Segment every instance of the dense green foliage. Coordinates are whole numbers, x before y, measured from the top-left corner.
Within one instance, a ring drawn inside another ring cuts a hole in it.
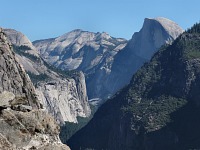
[[[78,132],[69,140],[69,144],[73,150],[92,148],[96,150],[109,149],[122,150],[120,149],[131,150],[135,149],[140,150],[161,150],[193,149],[200,149],[200,121],[199,117],[200,113],[200,91],[199,93],[200,85],[200,24],[196,24],[190,29],[181,35],[174,41],[172,45],[165,45],[155,54],[149,62],[144,64],[144,65],[133,77],[129,85],[111,99],[106,102],[96,113],[91,121],[83,129]]]
[[[195,23],[197,24],[194,24],[191,28],[186,31],[188,33],[200,33],[200,23]]]
[[[157,130],[162,127],[166,125],[171,121],[170,114],[175,111],[184,106],[186,103],[187,96],[185,91],[183,91],[185,85],[184,84],[188,74],[186,71],[188,66],[185,65],[188,61],[200,58],[200,31],[199,33],[200,25],[195,23],[194,27],[189,30],[189,32],[186,32],[176,39],[172,45],[166,45],[161,48],[153,57],[150,62],[145,64],[134,76],[132,80],[127,93],[125,99],[130,101],[129,105],[126,107],[126,111],[132,113],[134,119],[136,122],[135,116],[140,117],[139,121],[143,123],[145,129],[149,130]],[[151,120],[152,123],[148,122]],[[158,111],[160,113],[155,113]]]
[[[199,39],[196,38],[200,36],[199,32],[198,34],[197,32],[194,36],[194,34],[191,36],[191,34],[185,34],[185,36],[189,36],[190,36],[190,39],[185,40],[184,38],[180,41],[182,41],[182,47],[185,47],[184,55],[183,53],[185,59],[191,59],[200,58],[200,46]]]
[[[31,48],[27,46],[24,45],[20,46],[13,45],[13,48],[14,52],[22,56],[24,56],[35,62],[41,61],[40,60],[40,58],[34,55],[28,53],[27,51],[32,49]]]
[[[71,78],[76,77],[79,73],[79,72],[75,70],[69,71],[63,70],[53,66],[53,65],[48,64],[48,63],[43,60],[44,64],[48,69],[53,71],[61,75],[66,78]]]
[[[65,125],[61,127],[60,138],[63,143],[67,143],[65,142],[74,134],[83,127],[89,122],[90,118],[87,118],[77,117],[78,123],[66,122],[65,121]]]
[[[36,62],[40,63],[42,60],[44,64],[48,69],[53,71],[57,73],[66,78],[71,78],[76,77],[79,73],[76,71],[75,70],[71,71],[65,71],[55,67],[54,66],[49,64],[46,62],[41,58],[34,55],[28,53],[27,51],[32,49],[29,47],[24,45],[20,46],[13,45],[13,51],[22,56],[24,56],[28,58],[34,62]],[[38,81],[42,81],[49,78],[48,77],[46,74],[35,75],[29,72],[28,73],[29,75],[32,81],[32,82],[37,83]]]
[[[36,75],[30,72],[27,72],[27,74],[28,74],[30,78],[33,83],[33,84],[37,85],[36,84],[41,81],[45,81],[49,79],[49,78],[46,74],[42,74]]]
[[[186,48],[184,53],[184,57],[187,59],[191,59],[200,58],[200,47],[199,38],[198,38],[200,35],[200,23],[197,23],[193,25],[193,27],[187,30],[182,37],[182,39],[178,42],[182,44],[182,47]]]
[[[139,123],[137,122],[142,122],[145,129],[148,132],[156,130],[167,125],[167,123],[171,122],[170,114],[177,110],[185,105],[186,105],[187,101],[186,100],[168,96],[162,96],[155,99],[147,100],[143,100],[142,102],[138,103],[133,103],[127,107],[121,109],[123,110],[125,114],[127,111],[132,113],[134,117],[133,122],[135,124]]]
[[[60,138],[63,143],[67,143],[67,139],[68,141],[70,137],[74,135],[77,131],[84,127],[92,118],[94,114],[96,111],[96,107],[91,105],[90,106],[91,110],[91,114],[90,117],[86,118],[81,117],[77,117],[77,119],[78,123],[66,122],[64,123],[66,124],[61,127]]]
[[[27,46],[23,45],[19,46],[13,45],[13,47],[19,49],[20,51],[24,51],[31,50],[31,48]]]

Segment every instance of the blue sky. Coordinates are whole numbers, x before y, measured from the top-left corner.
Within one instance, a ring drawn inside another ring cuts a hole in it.
[[[22,32],[28,36],[31,41],[40,39],[56,37],[72,30],[77,29],[81,29],[94,32],[106,32],[115,37],[120,37],[130,39],[133,33],[140,30],[142,26],[144,18],[153,18],[161,16],[168,18],[176,22],[185,30],[200,20],[200,0],[0,0],[1,4],[0,15],[0,26],[6,28],[12,28]]]

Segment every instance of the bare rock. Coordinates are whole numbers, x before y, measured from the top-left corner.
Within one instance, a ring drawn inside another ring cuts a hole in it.
[[[8,37],[8,41],[11,43],[16,46],[25,46],[31,49],[24,50],[26,51],[26,52],[35,56],[39,56],[38,53],[38,52],[34,46],[33,46],[31,41],[29,40],[27,36],[22,33],[17,31],[13,29],[3,29],[3,31],[6,35]]]
[[[0,87],[0,105],[6,108],[1,109],[0,118],[0,149],[5,150],[28,150],[35,147],[36,149],[43,148],[45,149],[45,147],[50,148],[50,147],[54,148],[54,145],[60,145],[64,147],[60,140],[58,136],[59,132],[59,127],[52,116],[51,116],[45,111],[40,109],[41,106],[36,96],[35,88],[29,77],[21,66],[16,59],[14,53],[11,48],[11,44],[6,40],[5,32],[0,32]],[[19,110],[13,110],[8,107],[15,108]],[[67,150],[69,148],[62,148]]]
[[[127,40],[120,38],[115,38],[104,32],[100,33],[96,33],[79,30],[74,30],[72,31],[53,39],[40,40],[33,42],[34,45],[38,50],[42,58],[46,61],[51,64],[55,64],[55,66],[65,70],[72,70],[76,69],[80,71],[80,70],[89,77],[86,80],[88,87],[87,91],[89,91],[89,98],[94,98],[102,96],[104,94],[101,88],[103,88],[103,80],[111,71],[112,64],[114,56],[126,46]]]
[[[37,84],[37,88],[36,89],[38,96],[38,98],[46,109],[56,120],[59,124],[63,124],[67,121],[68,122],[72,122],[77,123],[77,117],[89,117],[91,113],[91,110],[88,101],[84,75],[82,74],[79,75],[74,79],[55,79],[48,82],[41,82]]]
[[[4,137],[0,132],[0,149],[3,150],[15,150],[15,149],[12,144],[8,141],[6,137]]]
[[[0,54],[1,52],[0,59],[0,93],[4,92],[5,91],[11,92],[16,96],[25,97],[28,102],[28,105],[32,106],[34,108],[39,108],[39,103],[36,96],[35,91],[35,89],[31,81],[20,64],[17,61],[15,57],[15,55],[10,46],[11,45],[6,39],[4,32],[0,32]]]
[[[11,106],[10,103],[12,101],[15,99],[15,96],[12,92],[4,91],[0,94],[0,101],[1,99],[0,107],[10,107]]]
[[[0,116],[0,132],[5,138],[6,136],[5,141],[7,141],[7,144],[12,143],[10,145],[14,146],[18,149],[28,149],[34,146],[38,149],[39,148],[46,148],[55,147],[55,145],[63,147],[63,150],[68,148],[66,147],[68,146],[64,146],[60,141],[58,137],[59,131],[59,127],[54,120],[54,118],[49,115],[48,114],[48,113],[43,110],[34,110],[29,112],[25,112],[12,110],[4,109],[6,110],[2,110],[2,112]]]
[[[37,56],[37,61],[34,61],[28,57],[20,54],[16,54],[17,60],[24,68],[28,72],[36,76],[40,76],[44,75],[48,80],[44,79],[37,82],[41,83],[33,83],[37,86],[36,90],[38,97],[40,101],[44,107],[56,120],[59,124],[63,124],[67,121],[73,122],[77,122],[77,116],[84,117],[89,117],[91,112],[88,101],[85,79],[83,73],[80,73],[75,79],[71,78],[63,78],[63,76],[56,72],[48,68],[45,63],[39,56],[28,52],[32,51],[36,51],[36,49],[25,35],[18,31],[11,29],[4,29],[4,31],[8,37],[8,39],[13,45],[18,46],[26,46],[30,48],[29,50],[24,50],[32,56]],[[12,103],[12,108],[16,110],[20,110],[20,104],[27,105],[26,97],[20,96],[16,96],[16,99]],[[103,35],[104,38],[109,38],[108,34]]]

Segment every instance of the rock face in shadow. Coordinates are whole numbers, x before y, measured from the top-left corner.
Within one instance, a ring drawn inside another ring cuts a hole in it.
[[[174,22],[170,20],[165,18],[160,17],[158,18],[145,18],[144,23],[142,29],[138,32],[135,33],[129,43],[129,49],[136,55],[142,58],[149,60],[156,51],[164,44],[171,44],[183,31],[183,29]]]
[[[73,150],[84,149],[105,150],[103,149],[116,150],[159,150],[196,149],[200,149],[200,135],[199,137],[200,130],[198,127],[200,124],[200,118],[199,120],[200,110],[199,99],[200,95],[199,91],[200,83],[200,52],[199,48],[200,44],[200,24],[196,24],[190,29],[181,35],[170,45],[163,46],[158,52],[156,52],[149,62],[144,64],[141,69],[138,70],[131,80],[130,84],[101,106],[87,126],[75,134],[68,142],[68,143]]]
[[[84,117],[89,117],[91,112],[88,100],[84,74],[80,72],[75,73],[68,71],[63,71],[55,68],[47,64],[38,54],[38,52],[27,37],[21,33],[12,29],[4,29],[4,30],[8,37],[8,40],[13,44],[15,52],[19,62],[25,69],[28,73],[31,79],[36,87],[36,91],[38,99],[39,99],[43,106],[56,120],[61,125],[65,124],[65,121],[77,123],[77,116]]]
[[[112,95],[116,93],[119,89],[121,89],[126,85],[128,85],[133,75],[145,62],[149,61],[153,54],[163,45],[172,43],[183,31],[176,23],[168,19],[164,18],[158,18],[152,19],[146,18],[143,25],[142,29],[138,32],[134,33],[131,40],[128,42],[127,46],[116,55],[115,56],[114,61],[112,65],[111,71],[106,77],[103,81],[104,86],[102,87],[102,91],[105,90]]]
[[[0,147],[2,150],[6,149],[10,150],[29,149],[39,149],[43,150],[47,148],[51,148],[58,147],[58,149],[69,150],[69,148],[61,143],[58,137],[59,131],[59,127],[51,116],[45,111],[41,109],[42,106],[37,98],[36,94],[35,89],[29,77],[21,66],[16,59],[15,53],[12,50],[11,44],[7,39],[4,32],[3,33],[1,27],[0,29],[0,66],[1,70],[0,79]]]

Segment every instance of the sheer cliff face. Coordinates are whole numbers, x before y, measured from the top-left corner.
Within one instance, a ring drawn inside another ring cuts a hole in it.
[[[84,75],[82,73],[78,73],[74,78],[70,77],[65,77],[61,74],[52,70],[52,68],[43,61],[37,54],[31,52],[37,52],[35,47],[32,44],[27,38],[26,36],[19,32],[14,30],[9,29],[5,29],[8,38],[12,43],[15,47],[15,51],[19,62],[25,69],[28,72],[36,87],[37,96],[40,101],[45,109],[53,116],[59,124],[64,124],[65,121],[72,122],[77,122],[77,116],[84,117],[89,117],[91,112],[90,107],[88,101]]]
[[[128,43],[126,47],[122,50],[115,56],[113,64],[112,63],[111,73],[108,74],[104,80],[104,85],[101,91],[105,90],[110,91],[107,93],[111,93],[113,94],[115,93],[129,83],[133,74],[144,64],[144,62],[148,61],[151,57],[161,46],[165,44],[169,44],[177,38],[183,31],[177,24],[172,21],[165,18],[161,18],[149,19],[146,18],[143,25],[142,29],[138,32],[134,34],[132,38]]]
[[[149,60],[156,51],[164,44],[169,44],[173,42],[183,31],[176,23],[168,19],[159,17],[161,18],[150,19],[152,18],[146,18],[144,21],[143,27],[142,28],[139,32],[134,34],[128,45],[128,48],[132,51],[133,51],[136,56]]]
[[[199,114],[200,116],[200,94],[199,90],[200,84],[200,24],[195,24],[194,27],[181,35],[170,45],[163,46],[158,52],[156,52],[149,62],[144,64],[134,75],[129,85],[122,90],[111,99],[101,106],[87,126],[78,132],[68,141],[71,148],[75,150],[88,148],[98,150],[102,149],[119,150],[123,149],[128,150],[164,150],[195,149],[200,149],[200,141],[199,137],[200,131],[199,127],[200,123]]]
[[[8,91],[11,92],[17,97],[27,99],[23,102],[27,105],[29,105],[35,108],[40,108],[40,106],[35,93],[35,89],[31,81],[25,72],[23,68],[17,61],[14,52],[10,49],[12,49],[11,43],[9,43],[6,37],[4,31],[3,33],[1,28],[0,35],[1,36],[0,43],[0,49],[1,53],[0,60],[0,73],[0,92]]]
[[[47,108],[48,112],[54,116],[57,122],[62,125],[66,122],[64,121],[77,123],[77,117],[89,117],[91,113],[90,107],[89,105],[86,91],[85,80],[83,73],[79,73],[79,75],[77,75],[76,79],[70,78],[72,79],[59,79],[43,82],[43,81],[38,83],[36,88],[39,99],[41,101],[45,108]]]
[[[65,150],[69,150],[69,148],[61,143],[58,137],[59,131],[59,126],[55,123],[54,119],[43,110],[40,110],[41,106],[37,98],[34,86],[22,67],[17,61],[11,45],[8,41],[5,34],[0,27],[0,73],[0,135],[0,149],[11,150],[26,149],[24,150],[33,149],[40,149],[42,150],[47,148],[52,149],[56,148]]]
[[[140,32],[134,34],[131,40],[128,43],[126,40],[114,38],[105,33],[94,33],[77,30],[71,32],[61,36],[57,38],[37,41],[34,42],[34,46],[36,46],[39,51],[41,56],[46,60],[57,67],[59,67],[68,70],[74,69],[83,71],[86,76],[86,81],[87,85],[88,95],[90,99],[94,98],[98,98],[107,99],[107,97],[111,96],[120,89],[130,82],[131,77],[135,72],[136,70],[140,68],[143,63],[148,60],[161,45],[170,43],[180,35],[183,31],[177,24],[170,20],[163,18],[157,18],[153,19],[145,19],[144,24]]]

